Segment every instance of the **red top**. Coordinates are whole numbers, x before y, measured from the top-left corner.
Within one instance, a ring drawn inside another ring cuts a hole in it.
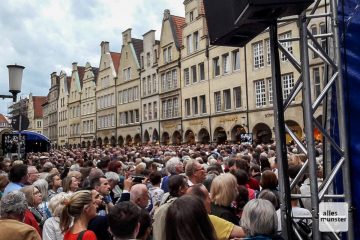
[[[39,234],[41,237],[42,235],[42,231],[41,233],[39,225],[35,218],[32,212],[28,209],[27,208],[25,212],[24,223],[29,225],[35,228]]]
[[[83,235],[82,239],[87,240],[97,240],[95,233],[93,231],[87,230]],[[77,240],[79,233],[75,233],[75,234],[70,232],[70,230],[68,230],[64,235],[64,240]]]

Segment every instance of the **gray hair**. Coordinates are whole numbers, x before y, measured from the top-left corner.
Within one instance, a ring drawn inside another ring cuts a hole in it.
[[[253,199],[246,204],[243,210],[241,221],[241,226],[244,230],[246,234],[250,236],[265,235],[272,235],[276,233],[278,225],[278,221],[277,216],[275,209],[273,205],[270,201],[263,199]]]
[[[53,217],[60,217],[62,211],[65,205],[64,206],[65,201],[70,199],[71,195],[71,194],[66,193],[62,192],[58,194],[57,193],[54,197],[53,196],[49,202],[49,209]]]
[[[1,198],[0,207],[0,214],[1,218],[9,218],[12,214],[15,215],[22,216],[25,212],[28,206],[26,198],[24,193],[17,190],[15,191],[9,192],[9,193]]]
[[[192,159],[190,160],[188,160],[185,167],[185,172],[186,176],[190,177],[193,176],[196,170],[196,164],[200,163],[196,160]]]
[[[33,184],[33,186],[37,187],[41,193],[42,195],[42,201],[47,201],[48,199],[48,182],[44,179],[40,179],[36,180]]]
[[[115,181],[119,181],[119,175],[117,173],[110,171],[111,172],[106,172],[105,175],[106,179]]]
[[[166,168],[167,172],[171,174],[175,174],[177,173],[176,170],[176,166],[180,164],[181,162],[179,157],[173,157],[169,159],[166,163]]]

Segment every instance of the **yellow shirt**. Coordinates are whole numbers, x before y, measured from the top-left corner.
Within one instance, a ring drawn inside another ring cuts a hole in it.
[[[214,215],[209,215],[210,220],[213,225],[218,240],[228,240],[230,237],[230,235],[234,227],[234,224],[230,222],[218,217]]]

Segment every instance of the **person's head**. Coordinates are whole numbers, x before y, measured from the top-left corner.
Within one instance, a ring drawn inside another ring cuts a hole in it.
[[[28,179],[28,169],[27,165],[23,164],[19,164],[19,165],[12,166],[9,173],[9,178],[10,182],[18,183],[22,183],[23,184],[27,183]]]
[[[169,192],[170,196],[175,197],[179,197],[186,193],[186,191],[188,187],[188,185],[186,177],[182,175],[173,175],[169,177],[169,182],[168,184],[169,188]]]
[[[191,194],[195,196],[200,198],[203,202],[206,209],[209,214],[210,214],[211,210],[211,200],[209,194],[209,192],[206,187],[202,184],[196,184],[190,187],[189,187],[186,193],[187,194]]]
[[[248,202],[244,207],[241,219],[241,226],[247,235],[252,237],[260,235],[272,235],[276,234],[278,223],[277,215],[275,209],[270,201],[262,199],[253,199]]]
[[[103,196],[109,195],[110,191],[110,186],[107,179],[104,177],[98,177],[91,179],[90,184],[91,189],[95,189],[97,191]]]
[[[47,201],[48,199],[48,184],[46,180],[44,179],[39,179],[33,183],[34,186],[38,188],[41,193],[42,197],[42,201]]]
[[[239,185],[245,185],[247,184],[249,180],[249,176],[248,173],[241,169],[237,169],[233,171],[232,170],[232,174],[236,177],[237,183]]]
[[[183,163],[179,160],[181,159],[177,157],[171,157],[166,163],[166,169],[168,173],[172,175],[177,174],[183,173],[184,171]]]
[[[36,207],[42,202],[42,195],[39,189],[33,185],[31,185],[23,187],[20,191],[24,193],[28,204],[28,206],[37,208]]]
[[[118,174],[115,172],[110,171],[105,173],[105,176],[108,181],[109,187],[110,185],[110,190],[114,189],[117,184],[118,184],[120,179]]]
[[[212,223],[211,223],[204,205],[200,198],[192,195],[185,195],[175,200],[171,205],[170,205],[166,214],[165,225],[165,231],[166,239],[186,239],[209,240],[216,239],[215,232]]]
[[[212,183],[210,191],[210,197],[213,203],[220,206],[226,206],[226,207],[231,205],[232,201],[234,201],[237,196],[238,192],[237,191],[237,185],[236,178],[231,174],[229,173],[225,173],[227,174],[220,175],[215,178]]]
[[[69,201],[71,195],[63,192],[62,192],[58,194],[57,193],[54,197],[53,196],[49,202],[49,209],[51,213],[52,217],[60,217],[62,211],[65,205],[65,203]]]
[[[67,175],[69,177],[75,177],[78,181],[80,184],[82,180],[82,175],[80,171],[80,170],[78,171],[69,171]]]
[[[48,189],[51,189],[56,191],[58,188],[62,186],[62,181],[59,174],[57,173],[51,173],[46,177],[46,181],[48,182]]]
[[[196,184],[199,183],[203,183],[206,177],[206,171],[203,165],[202,165],[197,161],[192,159],[188,161],[187,161],[186,165],[185,170],[186,175],[188,176],[192,183]]]
[[[149,193],[147,188],[145,184],[137,184],[133,186],[132,185],[130,192],[130,201],[137,205],[141,208],[146,208],[148,204],[149,198]]]
[[[150,181],[153,186],[159,185],[161,182],[161,173],[157,171],[155,172],[150,173],[149,178]]]
[[[120,161],[111,161],[108,166],[108,171],[118,173],[116,174],[120,174],[122,169],[122,165]]]
[[[10,192],[1,198],[0,205],[0,214],[1,218],[6,219],[14,219],[22,222],[24,217],[25,212],[28,206],[26,198],[23,192],[15,190],[17,191],[14,191]]]
[[[141,209],[139,222],[140,224],[139,232],[138,233],[136,237],[136,239],[145,240],[147,240],[150,234],[151,234],[152,226],[152,220],[149,213],[146,209]]]
[[[273,190],[277,188],[278,184],[278,180],[276,174],[270,170],[267,170],[263,172],[261,176],[260,185],[263,189],[269,189]]]
[[[114,237],[122,239],[132,239],[136,237],[139,231],[141,211],[139,207],[135,204],[131,202],[121,202],[110,209],[108,216],[108,220],[110,231]]]
[[[272,191],[267,189],[265,189],[261,191],[258,196],[259,199],[264,199],[270,201],[273,205],[276,211],[277,210],[280,208],[280,200],[279,200],[277,195]]]
[[[74,223],[79,220],[81,216],[88,221],[95,217],[96,217],[96,211],[98,207],[96,199],[99,197],[99,193],[95,190],[90,191],[88,190],[83,190],[73,193],[69,200],[65,202],[64,207],[61,213],[60,220],[60,228],[63,233],[68,230],[72,221],[72,217],[74,219]]]
[[[8,185],[9,181],[8,176],[7,174],[3,172],[3,173],[0,174],[0,192],[3,192],[7,185]]]
[[[62,180],[63,190],[65,192],[70,192],[68,191],[75,192],[77,189],[78,191],[79,186],[79,182],[76,177],[72,177],[68,176],[66,177]]]
[[[38,171],[36,167],[34,166],[28,166],[28,182],[29,184],[33,184],[35,181],[39,179],[39,175],[40,176]]]

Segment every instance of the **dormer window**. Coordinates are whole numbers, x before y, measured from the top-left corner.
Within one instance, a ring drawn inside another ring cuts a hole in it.
[[[189,20],[191,23],[194,19],[194,13],[192,10],[189,14]]]

